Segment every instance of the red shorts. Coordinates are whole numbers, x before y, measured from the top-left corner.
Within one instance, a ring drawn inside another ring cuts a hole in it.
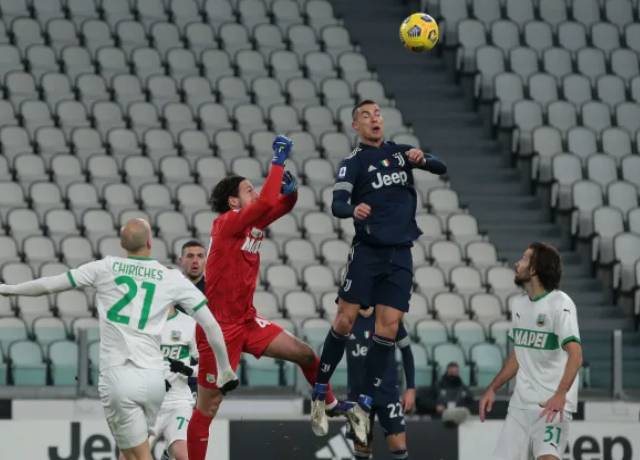
[[[283,330],[280,326],[258,316],[257,316],[243,323],[231,324],[220,324],[223,333],[231,366],[235,372],[239,364],[242,352],[249,353],[257,358],[261,357],[268,346]],[[196,337],[199,355],[198,376],[198,384],[204,387],[212,389],[217,388],[216,384],[217,370],[215,356],[208,343],[202,327],[196,326]]]

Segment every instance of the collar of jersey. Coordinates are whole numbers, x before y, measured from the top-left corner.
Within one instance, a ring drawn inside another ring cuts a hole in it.
[[[178,311],[176,308],[173,314],[174,315],[169,315],[167,318],[167,320],[170,320],[174,318],[178,315]]]
[[[146,261],[150,261],[154,260],[154,259],[150,257],[140,256],[129,256],[126,258],[130,259]]]
[[[546,291],[541,294],[529,299],[533,302],[537,302],[536,301],[540,300],[545,297],[550,293]]]
[[[377,149],[382,148],[386,145],[388,141],[384,140],[380,147],[376,147],[371,145],[365,144],[361,142],[358,143],[358,147],[362,150],[367,149]]]

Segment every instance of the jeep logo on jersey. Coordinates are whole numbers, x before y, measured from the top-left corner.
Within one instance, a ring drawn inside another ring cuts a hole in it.
[[[388,174],[383,174],[379,172],[376,175],[376,180],[372,184],[373,189],[379,189],[385,186],[389,186],[398,184],[402,185],[406,185],[408,179],[408,175],[404,170],[399,172],[395,172]]]
[[[558,337],[556,334],[547,332],[516,328],[515,328],[513,330],[513,339],[515,346],[545,350],[554,350],[559,348],[558,341]]]
[[[263,231],[255,227],[251,229],[249,236],[248,234],[241,248],[241,250],[254,254],[259,252],[263,236]]]
[[[356,343],[356,347],[355,348],[352,352],[352,356],[357,357],[363,356],[361,357],[363,357],[367,355],[368,351],[368,347],[366,346],[360,346],[362,345]]]

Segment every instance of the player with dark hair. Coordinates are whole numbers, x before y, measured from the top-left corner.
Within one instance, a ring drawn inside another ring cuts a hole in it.
[[[410,345],[410,340],[402,322],[396,340],[396,345],[401,352],[406,388],[402,398],[400,398],[395,356],[390,355],[383,381],[375,400],[370,415],[370,424],[377,417],[385,435],[388,448],[395,460],[408,460],[404,413],[413,411],[415,403],[415,369],[414,360]],[[346,346],[348,385],[348,399],[356,400],[361,393],[365,372],[365,363],[368,351],[371,347],[375,324],[374,307],[361,310],[355,322]],[[363,444],[354,438],[355,456],[357,460],[371,459],[373,431],[370,431],[367,444]]]
[[[384,122],[380,108],[373,100],[363,100],[353,110],[353,127],[361,139],[355,150],[340,163],[333,192],[332,213],[339,218],[354,218],[355,233],[343,283],[339,291],[338,312],[325,341],[317,381],[312,396],[312,429],[316,435],[325,435],[328,430],[328,421],[325,412],[325,394],[330,378],[343,355],[345,346],[361,305],[375,305],[376,311],[375,329],[365,368],[366,375],[363,389],[355,409],[364,425],[354,432],[360,442],[365,443],[370,427],[368,416],[376,388],[382,384],[388,360],[395,348],[395,339],[404,314],[408,310],[413,278],[411,246],[421,233],[415,219],[417,200],[412,168],[421,168],[436,174],[445,174],[446,166],[437,158],[409,145],[399,145],[384,139]]]
[[[189,240],[182,245],[179,261],[183,274],[189,279],[204,293],[205,289],[204,280],[204,269],[206,258],[206,251],[204,245],[200,242],[196,240]]]
[[[251,353],[257,358],[266,356],[296,363],[301,369],[306,379],[312,384],[316,377],[319,359],[308,345],[286,332],[279,326],[259,316],[253,304],[253,299],[260,262],[259,251],[266,227],[291,210],[297,200],[297,183],[294,175],[284,171],[284,165],[292,149],[292,141],[284,136],[276,136],[273,145],[274,152],[270,171],[259,195],[249,180],[239,176],[230,176],[220,181],[213,190],[212,201],[215,210],[221,214],[213,223],[211,235],[212,242],[206,262],[205,284],[209,307],[222,328],[226,343],[232,368],[236,370],[242,352]],[[196,332],[200,362],[198,374],[198,392],[196,405],[188,426],[188,447],[190,460],[204,460],[208,446],[209,426],[219,407],[223,394],[216,385],[216,374],[215,359],[199,327]],[[328,408],[341,413],[352,410],[354,406],[347,403],[339,404],[329,389],[327,396]]]
[[[108,424],[122,456],[128,460],[152,460],[148,437],[155,424],[165,396],[166,388],[165,364],[160,339],[172,305],[180,303],[206,333],[210,347],[214,350],[219,367],[218,384],[228,392],[240,384],[227,357],[227,351],[222,330],[206,306],[207,302],[203,294],[177,270],[167,268],[150,257],[153,241],[151,227],[144,219],[129,219],[120,230],[120,243],[127,257],[107,256],[101,260],[87,263],[60,275],[45,277],[14,285],[0,285],[0,295],[18,295],[37,296],[55,293],[77,288],[92,287],[96,289],[96,302],[100,328],[100,371],[98,390]],[[178,405],[191,395],[177,392],[168,396]]]
[[[512,303],[512,326],[507,335],[514,347],[499,372],[488,387],[479,404],[480,417],[483,422],[487,412],[491,411],[497,390],[515,376],[516,384],[510,401],[508,413],[493,458],[503,460],[518,460],[524,458],[533,458],[537,460],[561,460],[565,451],[572,414],[577,411],[578,384],[578,372],[582,364],[582,350],[579,333],[576,306],[567,294],[558,289],[562,274],[562,265],[560,255],[554,247],[544,243],[535,242],[530,244],[520,260],[515,265],[515,283],[526,291]]]

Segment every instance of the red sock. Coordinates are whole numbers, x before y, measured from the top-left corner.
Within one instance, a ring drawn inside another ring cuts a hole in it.
[[[211,422],[213,418],[206,415],[201,412],[196,408],[194,408],[187,429],[187,440],[188,456],[190,460],[205,460],[208,445],[209,429]]]
[[[301,365],[300,367],[306,379],[311,386],[315,385],[317,379],[317,375],[320,363],[320,359],[318,356],[314,356],[314,361],[310,365],[304,366]],[[335,397],[332,391],[331,385],[329,384],[325,399],[326,404],[331,404],[335,401]]]

